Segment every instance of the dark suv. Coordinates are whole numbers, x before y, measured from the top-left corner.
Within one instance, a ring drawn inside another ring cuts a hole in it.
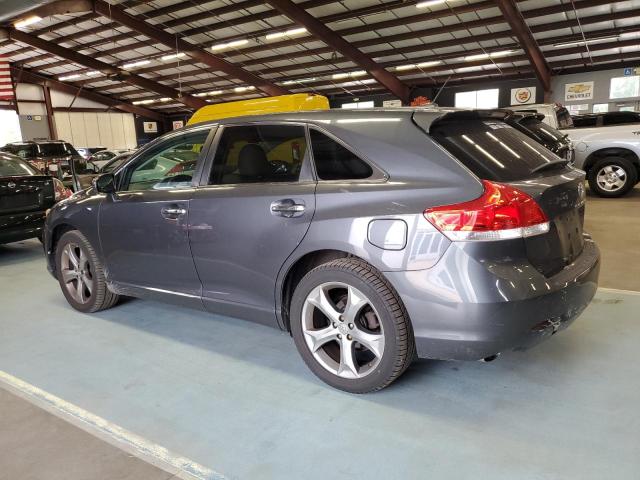
[[[17,156],[28,162],[34,167],[44,173],[52,175],[62,181],[66,187],[72,187],[72,179],[70,167],[71,160],[81,160],[81,156],[69,142],[61,141],[43,140],[45,141],[33,141],[9,143],[0,149],[1,150]]]
[[[565,328],[584,310],[596,292],[599,268],[599,249],[583,229],[585,201],[584,173],[504,122],[504,112],[393,109],[338,110],[241,117],[194,125],[156,139],[112,172],[96,177],[94,186],[53,207],[46,221],[45,242],[48,264],[70,306],[87,313],[115,306],[119,295],[163,299],[225,315],[253,320],[289,331],[305,363],[324,381],[343,390],[362,393],[383,388],[403,373],[415,357],[456,360],[493,359],[500,352],[531,345]]]
[[[621,125],[633,123],[637,123],[640,124],[640,112],[626,111],[620,111],[618,112],[613,112],[597,113],[572,116],[574,127],[578,128],[597,127]]]

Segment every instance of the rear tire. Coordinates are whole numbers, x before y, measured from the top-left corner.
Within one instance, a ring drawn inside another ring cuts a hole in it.
[[[108,289],[104,273],[104,268],[93,247],[84,235],[75,229],[63,234],[57,244],[55,256],[57,277],[63,293],[69,304],[76,310],[87,313],[91,313],[110,308],[118,302],[119,296]]]
[[[588,180],[590,188],[596,195],[603,197],[611,198],[623,196],[631,190],[636,184],[638,180],[638,171],[632,162],[626,158],[618,157],[607,157],[596,161],[594,165],[589,169],[588,176]]]
[[[389,282],[373,267],[360,259],[342,258],[318,266],[305,275],[296,287],[291,304],[291,332],[298,351],[307,365],[315,375],[332,387],[352,393],[366,393],[379,390],[389,385],[405,371],[416,356],[412,325],[403,303]]]

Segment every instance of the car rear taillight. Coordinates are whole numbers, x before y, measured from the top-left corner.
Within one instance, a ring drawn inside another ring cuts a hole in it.
[[[549,222],[547,217],[535,200],[527,194],[509,185],[483,180],[484,192],[479,198],[463,203],[435,207],[425,210],[424,214],[428,221],[449,238],[454,241],[468,241],[472,240],[485,241],[522,238],[549,232]]]

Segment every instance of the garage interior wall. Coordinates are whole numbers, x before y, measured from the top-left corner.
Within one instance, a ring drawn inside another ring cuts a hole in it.
[[[128,113],[79,112],[55,112],[54,117],[58,139],[67,141],[76,147],[104,147],[110,149],[135,149],[137,145],[134,116]]]

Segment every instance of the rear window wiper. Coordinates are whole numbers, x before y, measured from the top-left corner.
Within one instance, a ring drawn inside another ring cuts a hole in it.
[[[565,165],[569,164],[569,161],[565,159],[558,159],[560,160],[551,161],[551,162],[540,165],[532,170],[531,173],[536,173],[550,168],[556,166],[561,165]]]

